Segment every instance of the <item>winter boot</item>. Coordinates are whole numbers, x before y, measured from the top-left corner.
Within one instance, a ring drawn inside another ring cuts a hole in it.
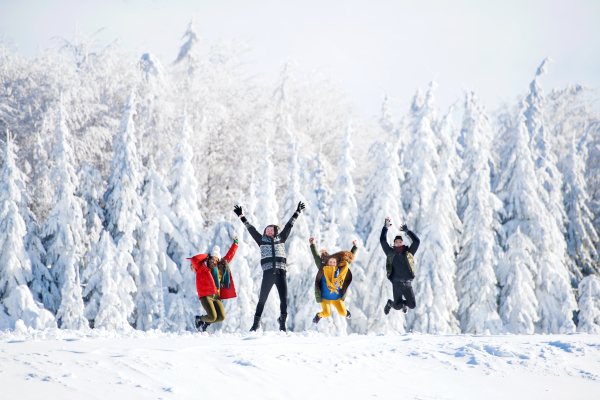
[[[286,327],[285,325],[287,317],[287,314],[281,314],[279,318],[278,316],[277,322],[279,323],[279,330],[285,332],[286,332]]]
[[[348,319],[351,319],[351,312],[348,310],[346,310],[346,315],[344,316]]]
[[[408,311],[408,308],[406,304],[405,304],[402,309],[402,311],[405,315]]]
[[[200,332],[202,327],[203,323],[200,316],[195,316],[195,327],[196,331]]]
[[[320,316],[319,318],[319,313],[317,313],[312,321],[313,324],[317,325],[321,318]]]
[[[252,332],[256,331],[259,327],[261,317],[255,315],[254,318],[254,322],[250,330],[250,332]]]
[[[209,322],[203,322],[202,327],[201,325],[202,332],[205,332],[210,324]]]
[[[393,303],[393,301],[392,300],[388,300],[388,301],[384,308],[384,314],[387,315],[388,315],[392,307]]]

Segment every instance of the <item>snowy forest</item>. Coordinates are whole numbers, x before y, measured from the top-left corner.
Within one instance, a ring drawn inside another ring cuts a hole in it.
[[[163,63],[151,53],[136,59],[120,50],[118,42],[102,48],[91,39],[62,42],[28,59],[6,44],[0,44],[0,137],[2,144],[0,192],[0,330],[57,328],[68,329],[194,331],[194,316],[203,314],[188,257],[208,252],[217,244],[225,254],[236,235],[241,244],[230,266],[238,297],[224,301],[227,317],[208,331],[247,332],[252,323],[261,281],[260,251],[232,209],[235,204],[243,205],[245,217],[261,232],[267,224],[285,225],[300,201],[307,203],[286,244],[288,264],[288,330],[313,330],[333,334],[397,332],[499,334],[600,332],[600,119],[594,108],[594,90],[575,84],[562,88],[541,88],[540,77],[551,72],[551,60],[546,59],[524,84],[521,98],[489,112],[470,89],[449,110],[440,110],[435,101],[436,81],[415,93],[409,108],[400,114],[390,96],[382,95],[381,114],[366,121],[332,78],[321,73],[303,71],[291,60],[272,76],[248,76],[244,60],[249,46],[237,41],[206,42],[189,23],[177,58]],[[320,308],[314,293],[315,268],[309,246],[309,237],[329,253],[349,249],[357,238],[359,250],[351,267],[354,279],[345,302],[353,319],[334,314],[315,327],[310,320]],[[404,220],[421,241],[415,260],[416,309],[384,315],[383,308],[392,292],[379,239],[386,216],[391,217],[390,242]],[[261,320],[265,330],[277,330],[278,293],[271,293]]]

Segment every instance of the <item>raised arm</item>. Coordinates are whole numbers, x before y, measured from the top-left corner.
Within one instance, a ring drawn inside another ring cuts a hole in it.
[[[237,205],[233,207],[236,214],[241,220],[247,229],[251,236],[256,242],[260,247],[262,240],[262,236],[247,220],[243,214],[243,211],[241,206]]]
[[[189,258],[188,258],[191,262],[191,269],[195,272],[197,272],[197,268],[199,268],[202,262],[204,262],[208,256],[208,254],[200,254],[193,257]]]
[[[384,226],[381,233],[380,239],[380,243],[383,250],[385,254],[388,254],[392,249],[387,242],[387,237],[388,227],[384,225]]]
[[[285,226],[280,234],[281,239],[284,243],[286,241],[288,237],[295,222],[299,215],[305,207],[304,203],[300,202],[299,203],[297,209],[288,222]]]
[[[222,258],[228,262],[226,263],[231,263],[232,260],[238,248],[238,244],[239,242],[237,237],[234,237],[233,243],[230,248],[226,255]]]
[[[314,245],[314,240],[312,237],[310,240],[310,247],[313,258],[315,262],[315,264],[319,269],[321,266],[321,259],[316,247],[315,243]]]
[[[354,240],[353,243],[353,248],[352,246],[351,252],[355,255],[358,249],[357,244],[357,240]]]
[[[412,243],[408,250],[408,251],[414,255],[416,252],[420,244],[420,240],[412,231],[408,230],[407,229],[406,234],[411,238],[412,242]]]

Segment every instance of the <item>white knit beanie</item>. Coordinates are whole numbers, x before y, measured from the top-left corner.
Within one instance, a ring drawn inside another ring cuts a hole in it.
[[[218,257],[216,258],[221,259],[221,255],[219,246],[215,245],[212,250],[211,256],[214,257]]]

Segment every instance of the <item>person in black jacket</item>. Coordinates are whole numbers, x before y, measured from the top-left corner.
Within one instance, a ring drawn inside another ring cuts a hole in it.
[[[250,330],[252,332],[258,329],[265,303],[274,284],[278,291],[280,299],[280,310],[281,314],[277,320],[281,331],[286,331],[285,325],[287,317],[287,288],[286,273],[287,269],[285,243],[297,218],[305,207],[304,203],[299,202],[296,211],[282,230],[277,225],[270,225],[266,227],[262,235],[244,218],[242,207],[238,205],[234,206],[234,211],[244,224],[252,237],[260,247],[261,253],[261,266],[263,270],[263,277],[257,306],[254,318],[254,322]]]
[[[412,231],[408,230],[406,223],[401,223],[400,230],[410,237],[412,243],[409,248],[404,243],[401,235],[395,236],[393,248],[387,242],[387,236],[388,228],[392,225],[389,217],[387,217],[380,237],[380,241],[382,248],[386,255],[386,266],[387,278],[392,282],[394,300],[389,299],[384,308],[384,312],[387,316],[392,308],[407,313],[408,309],[414,309],[416,305],[415,296],[412,287],[412,281],[415,277],[414,261],[413,257],[419,246],[420,240]]]

